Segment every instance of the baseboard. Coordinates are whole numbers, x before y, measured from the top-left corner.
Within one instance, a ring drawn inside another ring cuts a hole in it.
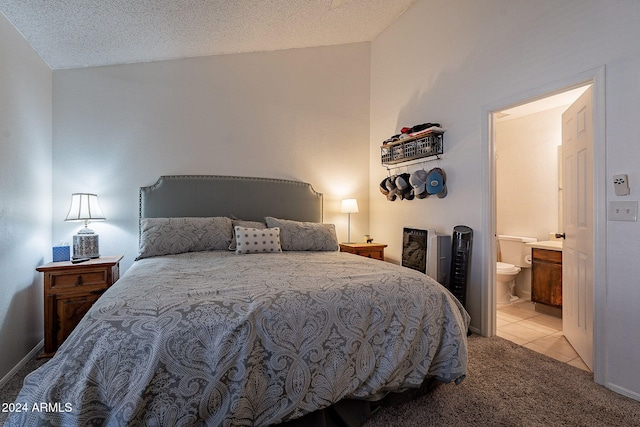
[[[562,319],[562,308],[550,306],[540,303],[535,303],[534,310],[537,312],[553,316]]]
[[[629,390],[625,388],[614,385],[614,384],[609,383],[605,385],[607,386],[606,387],[613,391],[617,393],[628,397],[637,401],[640,401],[640,395],[636,392]]]
[[[41,353],[44,347],[44,340],[41,340],[21,361],[0,380],[0,388],[3,388],[21,368],[23,368],[26,364],[40,353]]]

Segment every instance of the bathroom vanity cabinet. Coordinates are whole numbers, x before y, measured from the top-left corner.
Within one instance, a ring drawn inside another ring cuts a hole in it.
[[[534,248],[532,250],[532,276],[531,299],[534,302],[548,305],[559,308],[562,308],[562,251]]]

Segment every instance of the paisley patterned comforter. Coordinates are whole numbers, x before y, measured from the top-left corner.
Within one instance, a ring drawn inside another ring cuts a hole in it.
[[[466,375],[468,314],[446,289],[419,272],[388,263],[339,252],[287,252],[280,254],[237,255],[231,252],[217,251],[148,258],[136,262],[127,273],[99,299],[52,359],[28,377],[16,402],[28,410],[11,414],[7,426],[61,425],[232,426],[273,424],[293,419],[346,398],[376,399],[387,392],[418,387],[428,375],[445,382],[461,381]]]

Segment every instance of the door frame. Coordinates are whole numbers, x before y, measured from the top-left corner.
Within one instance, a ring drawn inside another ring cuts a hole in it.
[[[481,304],[480,335],[491,337],[496,335],[496,301],[495,274],[496,252],[495,247],[496,221],[495,121],[497,112],[544,98],[588,84],[593,84],[593,112],[594,136],[593,159],[593,193],[594,206],[593,210],[594,230],[593,240],[594,246],[594,377],[595,383],[605,384],[607,350],[605,341],[607,296],[606,267],[606,128],[605,103],[605,65],[583,72],[544,86],[532,89],[504,100],[482,107],[483,127],[482,131],[483,181],[486,185],[483,194],[483,227],[486,231],[480,239],[484,254],[482,266],[482,274],[483,282],[480,290]]]

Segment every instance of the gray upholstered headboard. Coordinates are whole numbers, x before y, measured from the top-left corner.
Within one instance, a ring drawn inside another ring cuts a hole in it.
[[[264,178],[206,175],[177,175],[173,176],[161,176],[155,184],[140,188],[139,218],[234,216],[244,220],[263,221],[265,216],[301,221],[322,222],[323,214],[323,195],[317,192],[307,183],[290,180]]]

